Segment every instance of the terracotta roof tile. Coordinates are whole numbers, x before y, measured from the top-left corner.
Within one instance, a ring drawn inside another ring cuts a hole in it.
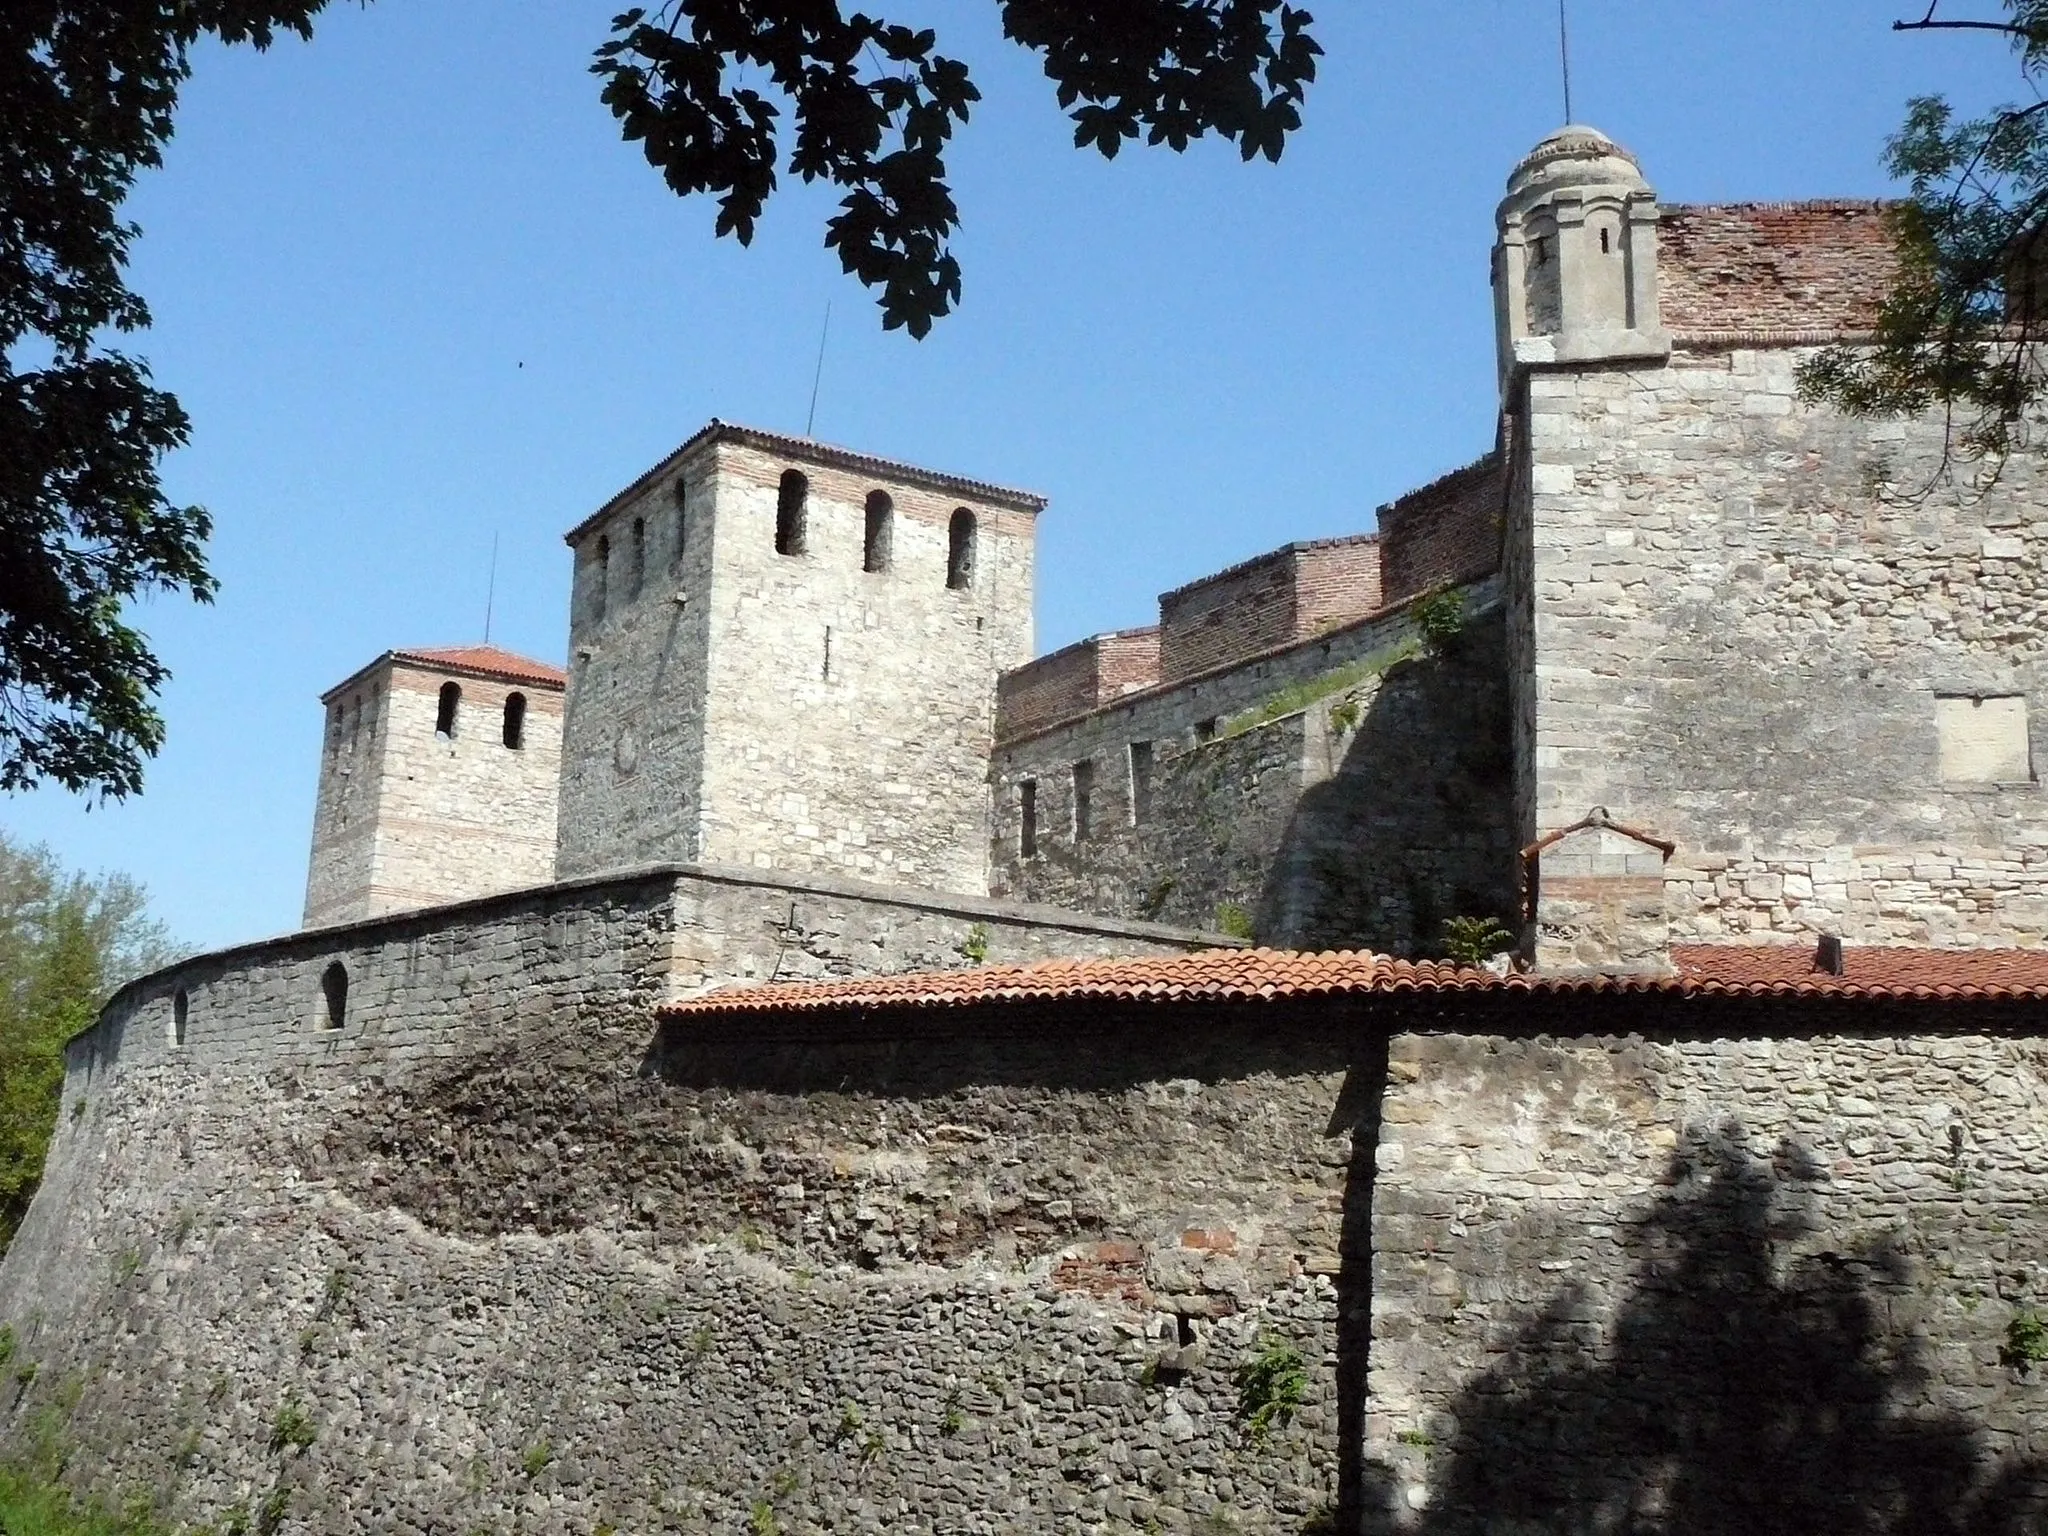
[[[475,645],[462,647],[401,649],[391,652],[394,661],[420,663],[504,679],[560,688],[566,686],[566,673],[560,668],[489,645]]]
[[[1693,996],[1819,995],[1876,999],[1897,997],[2048,1001],[2048,950],[1950,951],[1849,946],[1841,977],[1816,970],[1813,950],[1801,946],[1678,946],[1671,952],[1679,974],[1669,977],[1578,977],[1495,974],[1442,962],[1402,960],[1366,952],[1300,952],[1263,949],[1206,951],[1165,957],[1068,959],[966,970],[726,988],[664,1006],[663,1017],[687,1017],[787,1011],[853,1011],[872,1008],[946,1008],[1058,1000],[1219,1001],[1422,992],[1621,992]]]

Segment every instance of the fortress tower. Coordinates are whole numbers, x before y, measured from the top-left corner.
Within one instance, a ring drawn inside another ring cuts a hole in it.
[[[1497,215],[1498,237],[1493,260],[1493,281],[1502,378],[1506,381],[1517,364],[1559,364],[1669,355],[1670,341],[1660,326],[1656,268],[1658,205],[1633,156],[1593,129],[1571,125],[1546,138],[1516,167]]]
[[[563,877],[674,860],[848,876],[980,896],[988,891],[989,769],[997,675],[1031,656],[1034,528],[1041,497],[714,420],[566,536],[576,555],[556,875]]]
[[[322,696],[326,716],[304,923],[316,927],[545,883],[552,875],[564,675],[553,667],[489,646],[388,652]]]
[[[1631,156],[1592,130],[1570,127],[1541,142],[1510,176],[1494,261],[1508,474],[1503,551],[1515,740],[1516,818],[1539,970],[1667,970],[1669,942],[1743,942],[2039,946],[2048,936],[2048,806],[2035,767],[2048,749],[2040,700],[2048,690],[2041,569],[2048,563],[2048,507],[2034,458],[2016,454],[1993,485],[1952,482],[1941,413],[1874,422],[1804,398],[1798,369],[1825,344],[1867,342],[1897,266],[1883,205],[1853,201],[1659,206]]]

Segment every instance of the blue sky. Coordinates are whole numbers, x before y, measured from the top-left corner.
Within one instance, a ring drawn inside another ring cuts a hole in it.
[[[71,865],[133,872],[181,939],[208,947],[294,927],[302,899],[324,689],[385,648],[480,639],[491,541],[500,540],[493,640],[541,658],[563,658],[569,560],[559,535],[712,416],[801,432],[824,311],[833,308],[815,432],[825,440],[1047,493],[1037,566],[1039,648],[1151,619],[1156,593],[1286,540],[1369,529],[1374,507],[1489,447],[1494,408],[1487,264],[1493,207],[1515,159],[1561,120],[1553,0],[1474,0],[1424,5],[1325,0],[1316,29],[1328,52],[1300,134],[1279,165],[1242,165],[1228,148],[1079,154],[1033,58],[1003,43],[987,0],[876,0],[873,9],[936,26],[986,97],[953,150],[965,303],[922,344],[890,333],[820,242],[830,197],[786,184],[749,250],[711,237],[712,205],[678,201],[616,132],[585,69],[613,0],[389,0],[332,7],[311,43],[202,55],[165,166],[137,189],[134,282],[156,316],[137,348],[193,416],[194,442],[165,466],[170,494],[212,510],[219,603],[152,602],[142,616],[175,675],[163,698],[171,735],[138,800],[94,808],[50,788],[0,801],[0,829],[49,844]],[[1880,146],[1912,94],[1939,89],[1972,106],[2020,91],[2008,55],[1979,37],[1893,35],[1894,5],[1865,0],[1573,0],[1575,114],[1631,146],[1666,201],[1880,195]]]

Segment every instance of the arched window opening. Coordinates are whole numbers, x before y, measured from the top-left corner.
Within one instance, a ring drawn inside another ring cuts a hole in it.
[[[807,478],[797,470],[785,471],[781,479],[778,496],[775,548],[779,554],[790,556],[802,555],[805,551],[806,533],[806,506],[808,486]]]
[[[957,590],[969,588],[972,583],[975,563],[976,519],[968,509],[960,508],[953,513],[949,525],[949,547],[946,585]]]
[[[893,501],[885,491],[876,490],[867,496],[863,564],[863,570],[870,573],[885,571],[890,566],[893,517]]]
[[[687,482],[680,477],[674,484],[673,493],[675,512],[674,558],[679,560],[686,553],[688,538],[688,519],[686,503]]]
[[[610,548],[608,535],[600,535],[595,548],[592,584],[591,609],[593,621],[602,621],[606,614],[608,602],[608,575]]]
[[[172,1042],[174,1046],[182,1046],[186,1043],[189,1012],[189,998],[185,989],[181,988],[175,992],[173,1001]]]
[[[461,688],[451,680],[440,688],[435,731],[438,739],[451,740],[456,736],[458,709],[461,697]]]
[[[523,731],[527,702],[526,697],[521,693],[514,692],[507,696],[504,707],[503,728],[503,745],[509,749],[518,750],[523,748]]]
[[[636,598],[640,595],[644,581],[646,546],[646,531],[644,519],[635,517],[631,526],[631,542],[629,572],[629,598]]]
[[[326,968],[321,983],[324,1005],[324,1029],[336,1032],[343,1028],[346,1018],[348,987],[348,975],[341,961],[334,961]]]

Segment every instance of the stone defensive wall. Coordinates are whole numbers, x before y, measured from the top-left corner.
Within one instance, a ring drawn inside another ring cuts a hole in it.
[[[163,1064],[204,1071],[360,1069],[376,1079],[481,1046],[523,1026],[592,1027],[719,984],[931,970],[1089,954],[1173,953],[1231,942],[1213,935],[1007,902],[708,866],[670,865],[604,875],[315,930],[192,957],[127,985],[68,1049],[67,1096],[79,1103],[112,1067]]]
[[[69,1083],[46,1184],[0,1272],[0,1323],[12,1331],[0,1441],[61,1443],[78,1486],[217,1527],[299,1532],[1134,1532],[2030,1530],[2041,1515],[2048,1419],[2041,1397],[2043,993],[1852,996],[1811,989],[1461,981],[1421,966],[1361,990],[1165,1002],[1134,996],[665,1014],[644,994],[512,1009],[379,1077],[275,1052],[212,1068],[192,1054],[123,1052]],[[518,942],[605,921],[659,951],[662,875],[592,893],[539,896]]]
[[[1082,714],[998,741],[993,760],[995,889],[1012,897],[1128,917],[1214,927],[1232,912],[1264,942],[1291,947],[1367,948],[1398,954],[1432,953],[1447,917],[1512,915],[1516,902],[1507,665],[1499,578],[1485,575],[1442,590],[1455,602],[1454,635],[1426,636],[1414,594],[1401,605],[1190,678],[1127,691]],[[1048,659],[1084,672],[1073,648]]]

